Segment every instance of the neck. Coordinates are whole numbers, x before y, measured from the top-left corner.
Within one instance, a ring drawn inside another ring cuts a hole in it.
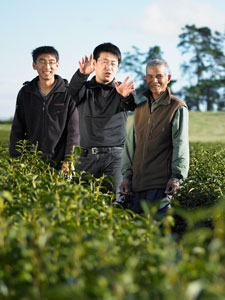
[[[160,98],[163,93],[158,94],[152,93],[152,95],[155,102],[158,98]]]
[[[96,75],[95,78],[96,82],[104,85],[110,84],[112,81],[113,80],[107,81],[100,80]]]
[[[54,77],[53,78],[49,80],[45,80],[39,79],[39,84],[41,92],[45,95],[46,95],[52,90],[55,85],[57,81]]]

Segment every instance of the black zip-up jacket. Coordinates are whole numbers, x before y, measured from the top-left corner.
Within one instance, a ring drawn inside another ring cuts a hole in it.
[[[62,161],[66,159],[66,155],[70,155],[74,145],[78,146],[80,141],[79,130],[79,123],[78,112],[74,101],[68,92],[68,82],[57,75],[55,75],[57,83],[48,96],[47,100],[44,100],[40,93],[38,85],[39,77],[34,78],[31,82],[25,82],[24,85],[19,92],[17,98],[16,109],[11,130],[9,152],[12,157],[16,157],[21,154],[16,150],[16,143],[20,140],[27,139],[30,143],[36,145],[38,142],[38,149],[43,152],[52,166],[59,168]]]
[[[114,85],[113,82],[106,85],[97,83],[94,76],[90,81],[87,81],[88,75],[81,74],[79,70],[73,76],[69,85],[69,91],[76,102],[79,114],[80,130],[80,134],[81,138],[80,143],[81,147],[85,148],[98,147],[104,147],[123,146],[126,138],[126,123],[128,112],[128,110],[133,111],[136,106],[134,95],[130,94],[130,97],[125,98],[118,94]]]

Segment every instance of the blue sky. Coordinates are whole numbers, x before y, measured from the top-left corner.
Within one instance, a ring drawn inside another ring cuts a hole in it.
[[[222,33],[225,29],[225,0],[219,0],[135,0],[117,0],[111,1],[103,0],[62,0],[0,0],[1,53],[0,58],[0,120],[7,119],[14,115],[17,94],[24,81],[30,80],[38,74],[32,69],[31,52],[34,48],[45,45],[53,45],[60,53],[60,66],[57,74],[69,80],[78,67],[78,62],[82,56],[90,54],[97,45],[103,42],[111,42],[119,46],[122,53],[131,50],[132,45],[139,47],[143,52],[156,45],[160,46],[171,69],[173,78],[178,80],[178,85],[182,85],[183,80],[179,68],[182,58],[177,46],[179,40],[178,36],[181,32],[181,28],[187,24],[194,24],[198,27],[205,26]],[[126,74],[119,73],[117,79],[122,80]]]

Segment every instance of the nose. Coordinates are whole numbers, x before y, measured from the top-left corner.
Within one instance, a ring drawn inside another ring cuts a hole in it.
[[[153,82],[158,82],[158,79],[155,75],[152,79]]]
[[[108,70],[112,68],[112,65],[109,63],[108,62],[105,66],[106,69]]]
[[[45,68],[47,69],[51,69],[50,63],[48,62],[45,63]]]

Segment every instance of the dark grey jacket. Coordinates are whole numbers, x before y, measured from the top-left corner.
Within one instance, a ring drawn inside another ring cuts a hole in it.
[[[88,75],[81,74],[79,70],[73,76],[69,85],[69,91],[76,102],[79,114],[80,130],[81,141],[80,144],[82,148],[101,147],[123,146],[125,141],[126,133],[126,123],[128,111],[133,111],[136,106],[135,99],[132,93],[129,97],[125,98],[118,94],[113,83],[107,84],[108,85],[97,83],[94,76],[90,81],[87,81]]]
[[[31,82],[25,82],[24,85],[18,94],[15,113],[11,130],[9,151],[11,156],[15,157],[19,156],[19,152],[16,149],[16,143],[20,140],[27,139],[32,144],[36,144],[38,141],[38,149],[48,156],[48,161],[51,161],[51,165],[57,168],[60,168],[60,163],[64,160],[66,155],[70,155],[73,145],[79,145],[80,140],[79,131],[79,123],[78,112],[74,101],[68,92],[68,82],[56,74],[57,84],[50,93],[46,101],[44,100],[39,91],[38,84],[39,77],[34,78]]]

